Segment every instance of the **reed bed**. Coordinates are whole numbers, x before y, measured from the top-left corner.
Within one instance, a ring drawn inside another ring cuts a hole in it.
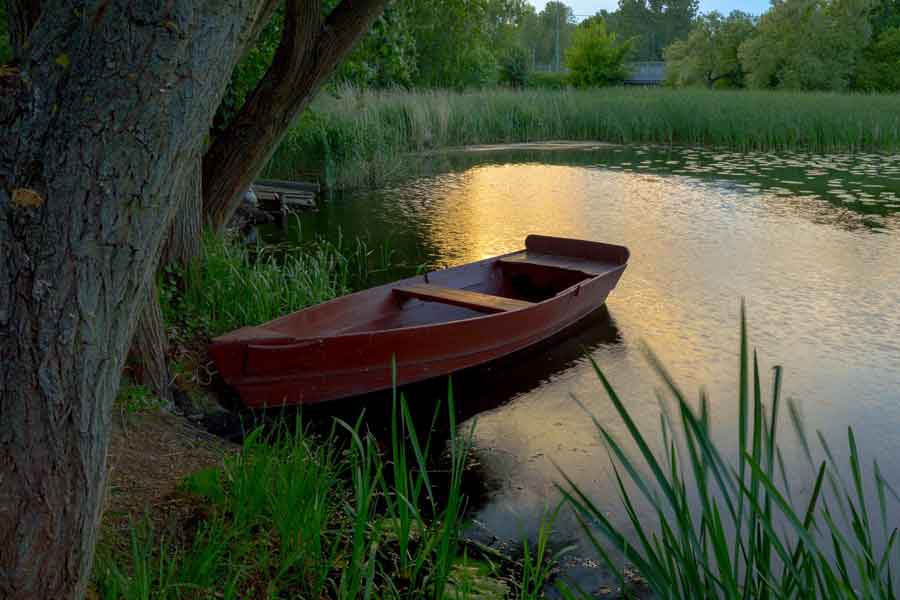
[[[469,145],[563,140],[703,146],[745,151],[774,151],[797,150],[816,152],[891,151],[900,148],[900,95],[881,95],[759,91],[714,91],[694,89],[605,88],[592,90],[495,90],[456,92],[443,90],[395,91],[365,91],[345,87],[336,95],[322,94],[287,135],[267,168],[270,176],[307,177],[313,174],[332,187],[375,186],[409,170],[410,161],[402,155]]]
[[[96,590],[102,600],[135,600],[197,598],[467,599],[499,598],[529,600],[543,597],[549,581],[566,600],[584,600],[591,596],[554,575],[553,566],[568,549],[550,552],[553,524],[559,510],[573,510],[593,548],[619,580],[621,595],[673,599],[896,600],[899,528],[893,519],[900,494],[882,477],[877,461],[865,468],[852,431],[848,429],[846,458],[841,461],[820,433],[818,449],[810,443],[798,410],[781,396],[781,368],[775,367],[770,394],[765,393],[756,352],[750,354],[742,309],[739,376],[735,396],[738,404],[737,449],[714,440],[707,397],[692,404],[651,352],[647,355],[663,381],[660,424],[663,451],[657,453],[632,418],[626,404],[595,363],[597,379],[625,426],[628,439],[616,439],[604,423],[593,421],[609,452],[628,530],[613,523],[609,504],[598,504],[561,471],[559,489],[565,502],[545,515],[535,544],[525,543],[519,560],[487,554],[472,556],[464,539],[465,501],[462,484],[475,424],[462,432],[455,420],[452,385],[445,414],[438,405],[431,423],[415,425],[404,396],[393,393],[390,440],[381,444],[364,430],[363,416],[353,425],[337,419],[325,438],[308,434],[299,420],[290,428],[258,429],[247,437],[240,453],[225,460],[223,468],[199,472],[186,480],[183,490],[199,499],[199,523],[166,539],[146,527],[135,527],[128,556],[99,555],[95,567]],[[781,414],[785,409],[810,467],[808,478],[789,473],[779,445]],[[436,443],[444,444],[446,465],[438,482],[432,458]],[[438,419],[447,419],[449,439],[436,442],[430,437]],[[622,570],[622,559],[642,577],[637,583]],[[640,506],[648,507],[650,518],[639,516]]]
[[[393,461],[386,460],[376,440],[364,432],[360,421],[352,425],[339,420],[323,439],[310,435],[298,419],[294,426],[255,430],[245,439],[241,452],[226,459],[222,468],[198,472],[184,481],[184,492],[198,499],[200,520],[191,532],[180,531],[168,540],[146,525],[137,525],[132,532],[130,552],[124,556],[99,555],[94,569],[97,595],[104,600],[156,600],[190,598],[374,598],[450,598],[448,591],[475,584],[467,579],[466,562],[459,541],[462,512],[461,480],[471,438],[471,430],[460,435],[452,426],[447,446],[449,477],[441,493],[448,499],[439,503],[435,483],[425,462],[430,438],[419,441],[404,399],[394,400]],[[451,391],[446,417],[455,425]]]
[[[893,571],[900,562],[897,522],[890,519],[889,500],[900,502],[897,492],[882,478],[876,461],[866,476],[852,430],[848,429],[848,459],[841,464],[821,433],[819,450],[812,449],[796,407],[788,402],[789,416],[811,468],[808,477],[789,476],[778,442],[779,413],[782,409],[780,368],[775,368],[771,394],[765,402],[756,352],[750,359],[742,310],[736,461],[726,460],[726,448],[713,442],[707,399],[701,394],[699,406],[692,405],[653,354],[649,356],[675,406],[672,416],[664,408],[661,419],[663,452],[655,454],[643,432],[638,430],[625,404],[595,363],[596,374],[629,433],[627,440],[616,440],[603,423],[593,422],[610,452],[622,505],[637,539],[630,537],[609,519],[606,506],[600,506],[563,474],[561,489],[600,556],[615,573],[619,570],[612,556],[617,552],[638,570],[657,598],[684,599],[896,599],[899,588]],[[648,504],[653,523],[638,518],[638,501]],[[629,585],[623,576],[619,582],[626,591]],[[800,482],[808,484],[798,495]],[[576,598],[569,590],[565,597]]]
[[[367,287],[388,271],[397,258],[395,252],[387,245],[372,247],[363,239],[329,241],[318,239],[294,246],[246,245],[231,237],[211,235],[204,235],[202,259],[186,273],[177,273],[172,281],[183,282],[183,290],[170,285],[160,285],[163,312],[167,322],[184,324],[191,332],[214,336],[245,326],[259,324],[303,308]]]

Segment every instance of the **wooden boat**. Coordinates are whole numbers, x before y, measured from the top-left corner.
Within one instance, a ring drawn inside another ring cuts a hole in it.
[[[258,326],[243,328],[212,340],[209,350],[224,381],[237,390],[245,406],[256,408],[323,402],[392,387],[392,357],[396,357],[397,383],[401,385],[443,375],[495,359],[546,339],[599,308],[625,270],[630,251],[622,246],[530,234],[523,250],[452,268],[432,272],[331,300]]]

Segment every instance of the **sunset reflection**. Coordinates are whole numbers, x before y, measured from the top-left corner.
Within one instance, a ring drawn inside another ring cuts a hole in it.
[[[448,267],[519,249],[530,232],[625,244],[632,252],[627,271],[607,301],[606,328],[615,332],[593,342],[573,338],[579,352],[562,340],[488,370],[483,382],[460,390],[460,400],[487,407],[477,414],[474,455],[492,492],[474,517],[490,535],[510,539],[535,536],[542,510],[559,498],[555,486],[561,468],[601,504],[617,505],[608,458],[591,422],[573,396],[615,435],[626,436],[585,354],[596,360],[623,398],[641,430],[653,441],[658,440],[660,410],[655,393],[661,382],[643,360],[641,341],[652,347],[691,399],[703,385],[710,393],[714,436],[734,450],[740,302],[743,297],[748,305],[751,344],[758,346],[764,388],[771,385],[771,366],[785,365],[784,396],[795,398],[805,410],[809,431],[821,430],[828,440],[842,441],[851,425],[866,459],[880,458],[886,480],[900,481],[900,462],[885,459],[900,455],[900,183],[900,157],[838,156],[811,158],[725,153],[609,149],[604,152],[546,156],[546,162],[488,164],[492,158],[480,154],[480,164],[413,181],[385,192],[327,206],[314,218],[329,235],[374,234],[429,265]],[[798,469],[798,481],[808,481],[795,441],[787,434],[783,442],[789,469]],[[563,517],[559,530],[578,529]]]

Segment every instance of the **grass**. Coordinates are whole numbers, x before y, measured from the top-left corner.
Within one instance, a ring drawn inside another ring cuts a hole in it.
[[[742,315],[737,461],[730,461],[712,439],[707,399],[701,394],[699,410],[692,406],[656,358],[649,356],[675,403],[674,420],[664,409],[662,420],[663,453],[658,457],[601,370],[594,365],[602,385],[626,427],[636,452],[631,452],[600,423],[594,421],[600,436],[609,450],[623,507],[637,538],[634,543],[608,518],[605,507],[599,506],[563,474],[566,484],[560,487],[598,553],[615,573],[614,551],[635,566],[658,598],[799,599],[893,599],[898,596],[895,575],[898,528],[888,520],[888,498],[900,501],[896,492],[882,479],[877,461],[872,466],[871,482],[866,480],[852,430],[848,430],[849,464],[841,465],[820,433],[823,458],[816,461],[795,406],[788,404],[789,414],[812,470],[809,492],[802,498],[792,496],[792,486],[777,442],[781,394],[781,369],[776,367],[771,394],[765,404],[757,358],[748,354],[746,328]],[[647,503],[656,527],[638,517],[637,501]],[[872,483],[877,501],[865,496],[866,483]],[[848,484],[840,475],[847,468],[851,476]]]
[[[565,550],[549,555],[551,528],[560,510],[573,510],[588,540],[619,581],[624,598],[633,593],[616,557],[625,558],[657,598],[798,599],[896,599],[897,527],[889,518],[888,503],[900,496],[882,477],[877,461],[866,476],[852,430],[848,430],[848,462],[843,466],[820,433],[821,458],[817,459],[795,405],[781,398],[781,368],[775,367],[771,392],[766,402],[756,353],[750,354],[742,310],[736,458],[713,439],[706,396],[694,407],[652,353],[649,359],[662,378],[668,397],[660,395],[662,452],[657,452],[635,423],[624,402],[595,363],[596,375],[630,435],[626,445],[595,419],[596,429],[609,451],[629,533],[612,522],[608,505],[599,505],[562,472],[560,489],[565,502],[543,517],[536,545],[525,544],[519,562],[470,546],[462,537],[465,509],[462,482],[475,424],[461,434],[455,420],[452,385],[448,391],[446,468],[441,477],[427,458],[434,455],[433,440],[416,429],[404,397],[393,394],[390,441],[383,447],[363,429],[363,416],[353,425],[337,420],[325,439],[308,434],[298,419],[293,428],[258,429],[247,437],[240,453],[225,460],[223,468],[195,472],[183,486],[197,501],[196,519],[191,527],[179,527],[167,537],[144,526],[133,527],[128,556],[98,555],[95,571],[96,589],[103,600],[132,600],[182,598],[499,598],[538,599],[553,576],[552,568]],[[812,469],[809,480],[790,477],[778,442],[783,404]],[[589,596],[558,581],[562,596],[570,600]],[[645,504],[654,523],[638,516]],[[439,407],[427,431],[436,430]],[[810,484],[799,493],[797,482]]]
[[[397,256],[389,247],[370,248],[364,240],[357,238],[353,242],[314,240],[298,246],[280,247],[245,245],[233,238],[204,234],[202,261],[187,273],[178,273],[171,280],[184,282],[184,290],[178,290],[172,285],[161,285],[161,302],[165,319],[168,324],[182,323],[190,335],[201,334],[215,336],[240,327],[259,324],[303,308],[367,287],[378,276],[390,269]]]
[[[103,600],[130,600],[192,598],[410,598],[448,598],[477,597],[486,585],[507,595],[511,587],[499,578],[500,570],[470,556],[460,539],[464,503],[461,484],[473,430],[457,434],[451,388],[446,415],[451,425],[447,451],[447,475],[437,478],[425,461],[432,440],[418,436],[404,398],[395,396],[390,460],[386,459],[376,440],[363,431],[362,420],[352,425],[338,420],[324,440],[309,435],[298,420],[293,428],[282,427],[273,432],[259,429],[247,436],[240,453],[226,459],[222,468],[201,471],[186,479],[183,490],[197,498],[197,522],[188,528],[181,527],[167,537],[142,523],[132,528],[130,548],[126,556],[99,555],[95,564],[95,588]],[[531,559],[530,587],[543,584],[550,571],[536,558]]]
[[[360,91],[347,87],[336,97],[322,95],[288,134],[266,169],[271,176],[303,178],[314,174],[333,187],[377,186],[407,171],[410,161],[400,157],[409,153],[476,144],[571,140],[712,146],[743,151],[804,150],[812,153],[900,149],[900,96],[890,95],[679,89],[606,88],[594,90],[492,90],[465,92],[438,91]]]

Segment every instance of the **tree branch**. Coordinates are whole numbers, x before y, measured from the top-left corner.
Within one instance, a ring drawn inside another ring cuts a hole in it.
[[[305,108],[321,85],[383,10],[387,0],[344,0],[322,21],[319,0],[287,0],[284,29],[273,63],[227,129],[213,142],[203,159],[203,200],[205,221],[215,229],[222,229],[237,206],[239,197],[263,168],[299,112]]]

